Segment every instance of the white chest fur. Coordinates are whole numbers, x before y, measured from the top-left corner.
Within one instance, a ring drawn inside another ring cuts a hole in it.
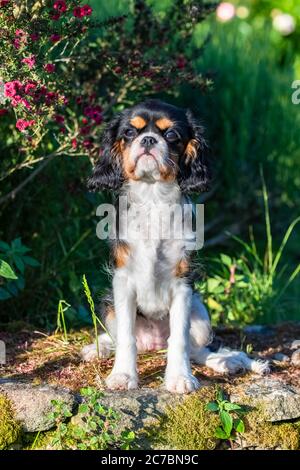
[[[143,182],[132,182],[124,190],[123,195],[127,195],[129,207],[126,217],[127,230],[123,239],[130,247],[130,256],[124,268],[134,285],[138,307],[144,315],[157,319],[162,318],[168,313],[172,298],[172,294],[178,283],[175,273],[177,263],[185,256],[185,240],[180,228],[183,213],[181,209],[186,201],[181,195],[177,184],[173,183],[168,184],[157,182],[151,184]]]

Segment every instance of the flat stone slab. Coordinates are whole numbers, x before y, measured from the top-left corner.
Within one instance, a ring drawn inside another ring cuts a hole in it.
[[[230,397],[231,401],[241,404],[253,403],[254,406],[260,404],[262,405],[266,416],[266,420],[272,422],[295,419],[300,417],[300,389],[292,386],[280,380],[269,377],[265,377],[261,378],[255,379],[238,386],[234,392]]]
[[[28,432],[45,431],[50,429],[54,426],[55,422],[49,418],[49,414],[54,410],[50,400],[59,400],[65,403],[67,407],[70,411],[76,406],[76,398],[69,390],[62,388],[46,384],[42,385],[35,385],[28,383],[6,379],[0,379],[0,394],[4,394],[12,403],[14,408],[16,420],[20,422],[24,431]],[[0,416],[1,418],[1,409]]]

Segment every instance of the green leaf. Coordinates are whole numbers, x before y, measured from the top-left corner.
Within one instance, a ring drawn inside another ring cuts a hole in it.
[[[226,411],[241,410],[241,406],[237,404],[228,402],[227,401],[224,405],[224,408]]]
[[[230,436],[233,426],[233,420],[231,415],[227,412],[223,410],[223,411],[220,412],[220,417],[222,425],[226,434]]]
[[[225,396],[223,391],[220,389],[218,389],[217,394],[217,400],[220,402],[225,400]]]
[[[24,272],[25,266],[25,265],[22,258],[18,255],[14,255],[13,258],[15,263],[17,267],[23,275]]]
[[[1,241],[0,242],[0,250],[5,252],[10,251],[10,245],[5,242]]]
[[[215,402],[211,402],[207,404],[205,408],[208,411],[214,412],[219,411],[219,407],[217,403]]]
[[[89,408],[87,404],[80,404],[78,409],[79,413],[87,413]]]
[[[28,266],[36,267],[40,266],[40,264],[37,260],[32,257],[28,256],[23,256],[23,260],[25,264],[30,265]]]
[[[240,419],[235,419],[233,425],[235,430],[239,433],[244,433],[245,431],[245,427],[244,422]]]
[[[207,281],[207,289],[209,293],[213,293],[218,289],[220,282],[218,279],[213,278],[209,278]]]
[[[0,300],[6,300],[10,298],[11,298],[11,294],[3,288],[0,288]]]
[[[229,267],[233,264],[231,259],[228,255],[224,254],[221,254],[220,256],[222,263]]]
[[[1,276],[8,279],[16,279],[18,278],[11,267],[10,266],[6,261],[2,260],[0,260],[0,276]]]
[[[215,431],[215,437],[219,438],[217,439],[221,439],[225,440],[229,438],[229,437],[221,427],[218,427]]]

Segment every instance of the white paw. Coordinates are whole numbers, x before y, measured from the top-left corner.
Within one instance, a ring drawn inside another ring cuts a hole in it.
[[[118,390],[130,390],[138,388],[138,379],[136,374],[132,375],[131,375],[124,373],[112,373],[107,377],[106,382],[106,384],[109,389]]]
[[[80,350],[80,355],[84,361],[89,362],[97,359],[98,358],[96,344],[91,344],[83,347],[81,351]],[[102,347],[100,348],[99,349],[99,358],[102,359],[108,358],[111,354],[111,352],[108,348]]]
[[[191,374],[181,374],[183,375],[172,376],[168,377],[168,375],[165,379],[165,387],[169,392],[181,394],[190,393],[196,390],[200,387],[200,384],[198,380]]]

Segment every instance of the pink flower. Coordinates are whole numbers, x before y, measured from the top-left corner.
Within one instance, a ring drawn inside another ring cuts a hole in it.
[[[25,94],[29,95],[31,94],[33,90],[35,90],[37,85],[36,84],[36,83],[32,81],[28,81],[25,85],[24,90]]]
[[[101,123],[103,119],[102,114],[102,109],[100,106],[96,106],[92,107],[93,106],[87,106],[84,110],[84,114],[93,120],[96,124],[100,124]]]
[[[16,80],[10,82],[8,82],[4,84],[4,95],[7,97],[11,98],[15,96],[18,92],[22,90],[22,85],[20,81]]]
[[[16,123],[16,128],[20,131],[22,132],[26,130],[26,128],[31,126],[36,122],[33,120],[27,121],[22,119],[18,119]]]
[[[37,33],[34,33],[30,34],[30,37],[33,42],[37,41],[39,38],[39,34]]]
[[[56,0],[54,3],[53,8],[58,11],[58,12],[63,13],[67,10],[67,6],[64,0]]]
[[[15,107],[19,105],[22,101],[22,99],[20,95],[14,95],[12,98],[12,99],[11,103],[13,107]]]
[[[0,116],[4,116],[3,115],[7,114],[8,110],[7,112],[7,109],[3,108],[1,109],[0,110]]]
[[[47,92],[45,96],[45,99],[46,105],[51,105],[57,98],[57,94],[54,92]]]
[[[59,132],[65,134],[66,132],[66,128],[64,127],[60,127]]]
[[[84,15],[85,17],[84,12],[82,7],[75,7],[73,10],[73,15],[78,18],[82,18]]]
[[[223,2],[219,4],[216,10],[217,19],[222,22],[226,22],[231,20],[235,15],[235,6],[232,4],[228,2]]]
[[[74,149],[78,148],[77,147],[77,139],[75,138],[74,137],[71,141],[72,147]]]
[[[58,34],[53,34],[50,36],[50,40],[54,43],[58,42],[59,40],[60,42],[61,36]]]
[[[75,100],[78,105],[82,103],[83,99],[82,96],[76,97],[76,100]]]
[[[17,36],[22,36],[20,37],[25,36],[26,36],[26,32],[25,31],[21,29],[17,29],[15,32],[16,37]]]
[[[47,71],[45,72],[52,73],[55,71],[55,65],[50,63],[48,63],[44,65],[44,69]]]
[[[55,118],[55,120],[58,124],[62,124],[63,123],[65,119],[64,116],[60,115],[55,115],[54,120]]]
[[[91,140],[86,139],[86,140],[83,141],[83,146],[87,149],[89,149],[93,147],[93,144]]]
[[[7,5],[10,1],[11,0],[0,0],[0,7],[3,7]]]
[[[61,15],[60,13],[53,13],[55,14],[51,14],[50,17],[52,20],[57,21],[60,19]]]
[[[91,6],[86,4],[86,6],[85,4],[82,8],[83,12],[83,16],[89,16],[91,15],[93,10]]]
[[[186,67],[187,63],[187,62],[186,58],[182,55],[178,57],[176,63],[178,69],[184,69]]]
[[[13,42],[14,47],[17,49],[19,49],[21,45],[21,41],[18,39],[14,39]]]
[[[27,99],[22,98],[21,102],[25,108],[29,110],[31,109],[31,105],[29,103]]]
[[[22,60],[21,62],[27,65],[29,69],[31,69],[35,66],[36,60],[34,55],[31,56],[23,59]]]

